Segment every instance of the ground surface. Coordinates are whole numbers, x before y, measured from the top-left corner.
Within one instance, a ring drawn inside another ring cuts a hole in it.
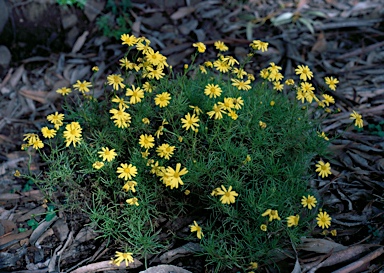
[[[359,272],[382,272],[383,240],[384,198],[383,194],[384,180],[384,6],[382,1],[302,1],[294,3],[289,1],[239,1],[235,4],[230,1],[174,1],[135,2],[130,13],[133,33],[139,36],[144,35],[152,41],[153,46],[162,52],[176,69],[182,67],[192,51],[191,43],[198,41],[210,44],[219,39],[225,41],[236,58],[241,58],[252,39],[261,39],[270,42],[270,51],[256,57],[253,69],[257,71],[272,62],[282,66],[285,76],[293,75],[295,65],[306,64],[314,70],[317,84],[321,85],[323,76],[333,75],[341,81],[335,96],[340,113],[333,115],[323,123],[324,132],[333,137],[338,133],[338,138],[331,141],[332,161],[332,178],[327,180],[314,178],[310,186],[318,190],[323,199],[323,206],[331,211],[332,225],[337,231],[337,236],[313,234],[316,240],[304,242],[297,251],[302,270],[315,272],[314,268],[319,267],[318,272],[330,272],[343,266],[353,267],[353,262],[361,262]],[[110,255],[114,253],[113,246],[106,247],[106,242],[93,239],[98,235],[83,225],[88,222],[84,215],[69,215],[61,212],[47,226],[41,225],[33,233],[28,223],[32,214],[38,215],[46,211],[43,195],[37,188],[14,176],[15,171],[28,172],[29,155],[20,149],[24,134],[40,128],[48,114],[61,109],[59,96],[55,93],[56,89],[90,77],[92,66],[97,65],[101,68],[96,78],[97,86],[101,91],[105,75],[117,72],[116,61],[123,56],[124,50],[119,41],[103,37],[97,30],[93,14],[72,7],[63,9],[47,1],[10,2],[10,19],[3,32],[0,42],[10,49],[13,61],[1,69],[0,104],[0,269],[15,272],[35,272],[72,271],[86,265],[94,266],[78,272],[92,272],[97,268],[107,268]],[[192,257],[179,258],[181,249],[171,249],[154,262],[172,263],[192,272],[210,272],[208,268],[204,269],[203,261]],[[282,272],[291,272],[295,264],[295,253],[288,249],[283,255],[275,255]],[[363,115],[365,126],[361,131],[349,126],[349,114],[353,109]],[[44,168],[37,154],[33,154],[30,169],[36,173]],[[103,1],[94,1],[92,5],[95,14],[102,9]],[[332,261],[331,266],[321,270],[322,263],[328,256]],[[337,256],[333,252],[342,245],[348,249]],[[262,272],[275,272],[270,266],[262,264]],[[17,228],[26,228],[24,233],[17,233]],[[37,216],[36,221],[44,221],[44,216]],[[143,270],[138,261],[133,267]],[[178,228],[186,228],[188,223],[182,223]],[[351,272],[350,268],[339,272]]]

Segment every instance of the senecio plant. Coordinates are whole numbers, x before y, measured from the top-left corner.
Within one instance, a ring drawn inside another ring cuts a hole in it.
[[[35,133],[26,134],[23,148],[39,150],[48,167],[42,178],[36,179],[36,183],[63,209],[81,209],[89,215],[91,225],[105,237],[121,247],[112,261],[116,264],[133,262],[133,257],[146,261],[151,255],[160,253],[176,236],[181,240],[199,242],[208,264],[213,264],[217,271],[234,267],[250,272],[276,255],[276,250],[298,242],[300,238],[315,228],[329,229],[332,219],[326,211],[319,209],[315,194],[307,189],[308,182],[315,170],[323,179],[332,174],[330,163],[325,160],[328,137],[319,128],[320,120],[311,118],[314,109],[326,114],[332,112],[334,101],[332,96],[325,94],[316,95],[310,80],[314,76],[308,66],[299,65],[296,70],[297,79],[283,79],[280,67],[273,63],[256,75],[247,72],[245,65],[251,63],[254,52],[267,50],[268,43],[256,40],[251,43],[249,56],[241,63],[233,57],[225,54],[228,48],[222,41],[215,42],[216,60],[203,60],[206,46],[200,42],[192,45],[197,49],[190,62],[179,75],[168,65],[166,57],[151,48],[149,39],[123,34],[121,44],[129,46],[126,55],[120,61],[121,72],[107,76],[104,95],[95,99],[91,81],[77,81],[71,88],[63,87],[56,91],[65,97],[64,112],[46,116],[50,124],[41,128],[42,139]],[[191,219],[182,233],[166,229],[163,223],[179,219]],[[324,82],[334,91],[339,80],[327,76]],[[351,117],[359,128],[363,126],[362,116],[353,111]],[[64,198],[55,197],[54,191],[64,193]],[[287,96],[280,93],[285,87]],[[293,92],[294,99],[288,99]]]

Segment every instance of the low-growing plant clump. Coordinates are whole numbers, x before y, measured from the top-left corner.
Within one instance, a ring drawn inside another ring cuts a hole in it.
[[[38,149],[49,167],[42,176],[34,178],[36,183],[61,210],[82,210],[88,214],[94,229],[121,247],[112,261],[117,264],[133,262],[133,256],[146,262],[150,255],[160,253],[170,242],[173,234],[161,237],[163,220],[174,221],[180,218],[191,218],[188,234],[178,240],[199,242],[207,263],[215,266],[216,270],[235,267],[250,272],[275,255],[277,250],[296,243],[317,226],[328,230],[332,219],[326,211],[320,209],[315,192],[308,191],[308,182],[315,170],[323,178],[331,175],[331,164],[326,160],[328,137],[320,129],[321,119],[312,119],[313,112],[318,110],[325,114],[333,112],[334,97],[325,93],[316,95],[310,80],[314,76],[308,66],[300,65],[295,69],[299,79],[284,79],[280,67],[273,63],[256,75],[247,72],[246,68],[256,51],[267,51],[268,43],[256,40],[251,43],[248,58],[240,62],[224,52],[229,48],[219,40],[213,45],[218,54],[216,60],[201,62],[207,47],[201,42],[193,44],[197,51],[182,73],[176,73],[168,64],[165,56],[151,48],[149,40],[128,35],[121,35],[122,43],[128,46],[126,56],[120,60],[121,72],[107,76],[104,95],[95,99],[91,81],[77,81],[71,88],[63,87],[56,91],[65,97],[64,112],[57,112],[47,116],[49,124],[41,128],[41,134],[26,134],[23,149]],[[363,126],[362,116],[353,111],[351,118],[359,128]],[[338,80],[327,76],[324,82],[335,92]],[[65,200],[54,200],[54,191],[65,193]],[[290,100],[282,91],[295,94],[296,100]]]

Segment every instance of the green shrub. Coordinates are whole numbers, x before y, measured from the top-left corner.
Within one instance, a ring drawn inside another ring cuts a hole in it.
[[[46,117],[53,125],[42,128],[44,144],[37,134],[27,134],[25,148],[32,147],[41,151],[45,144],[50,148],[48,154],[41,152],[49,167],[43,176],[34,180],[61,210],[82,210],[88,214],[92,226],[106,238],[120,245],[125,252],[117,252],[115,262],[132,262],[132,255],[146,261],[150,254],[158,254],[173,238],[159,234],[167,232],[158,225],[164,220],[189,219],[191,233],[179,239],[187,241],[199,241],[209,264],[214,264],[217,270],[235,267],[245,270],[256,267],[256,262],[267,262],[277,250],[298,242],[300,237],[310,232],[313,227],[316,199],[311,195],[307,201],[309,179],[313,172],[312,159],[326,154],[327,136],[318,133],[320,120],[311,119],[314,108],[310,103],[325,107],[332,104],[333,97],[324,95],[322,101],[315,95],[309,81],[313,75],[307,66],[298,66],[297,73],[301,79],[296,85],[292,78],[283,83],[280,68],[273,63],[261,72],[261,81],[255,82],[256,76],[246,72],[244,68],[256,50],[266,50],[268,44],[257,40],[252,43],[250,57],[241,64],[233,57],[220,54],[213,62],[197,63],[206,47],[201,43],[193,44],[199,50],[192,57],[192,63],[186,66],[182,74],[176,73],[168,65],[164,56],[150,48],[148,40],[122,34],[123,43],[129,46],[126,57],[120,60],[121,73],[108,75],[103,97],[93,98],[92,82],[80,81],[73,85],[74,92],[69,88],[62,88],[56,91],[65,96],[64,114],[56,113]],[[329,164],[320,160],[316,166],[320,176],[325,177],[331,173]],[[318,215],[317,224],[323,228],[328,228],[331,220],[325,211]],[[297,92],[297,100],[293,101],[278,91],[285,86],[288,92]],[[54,191],[65,193],[65,200],[54,200]],[[218,41],[214,46],[224,53],[227,47]],[[335,88],[335,78],[331,83],[327,84]]]

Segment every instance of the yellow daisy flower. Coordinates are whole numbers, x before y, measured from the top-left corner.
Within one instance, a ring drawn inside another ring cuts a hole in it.
[[[322,161],[318,161],[318,164],[314,165],[317,167],[316,172],[319,172],[319,176],[323,177],[321,178],[327,177],[330,173],[331,175],[331,169],[330,164],[329,162],[325,163]]]
[[[101,156],[104,162],[105,161],[111,162],[117,155],[117,154],[114,149],[109,150],[109,148],[107,147],[101,147],[102,151],[101,151],[98,152],[100,158]]]
[[[316,206],[317,201],[315,197],[310,195],[306,196],[308,197],[304,196],[303,196],[301,200],[301,205],[302,203],[303,207],[308,207],[309,211],[310,210]]]
[[[130,180],[137,175],[137,168],[131,164],[121,163],[120,166],[122,166],[117,168],[117,173],[119,174],[118,178],[122,178],[127,181],[128,180]]]
[[[320,211],[316,218],[317,222],[317,225],[323,229],[325,228],[329,228],[331,226],[331,222],[332,218],[328,215],[328,213],[324,211],[325,212]]]
[[[190,225],[190,228],[191,232],[197,232],[197,238],[201,239],[204,235],[202,231],[202,228],[198,225],[196,221],[195,220],[193,225]]]
[[[239,194],[234,191],[232,191],[232,186],[229,186],[228,190],[222,185],[221,184],[221,188],[217,188],[217,195],[221,195],[220,202],[221,200],[222,204],[228,204],[235,203],[235,197]]]

